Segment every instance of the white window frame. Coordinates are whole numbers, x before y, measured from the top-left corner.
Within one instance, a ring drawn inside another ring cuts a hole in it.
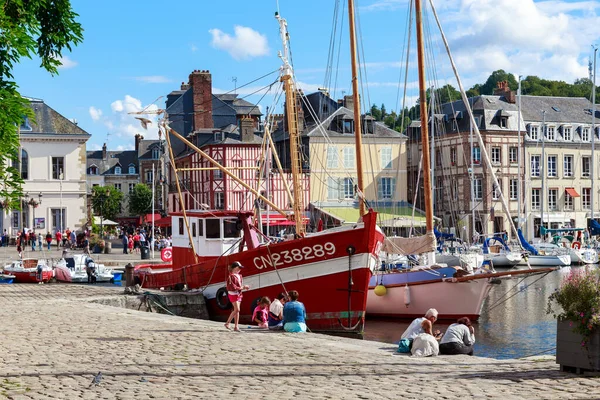
[[[564,210],[567,211],[573,211],[574,209],[574,199],[569,193],[565,192],[564,203]]]
[[[572,127],[570,126],[563,126],[563,140],[568,141],[572,141],[573,138],[572,133]]]
[[[563,158],[563,177],[568,178],[570,178],[574,176],[573,168],[573,164],[574,156],[572,155],[564,155]]]
[[[589,178],[591,173],[591,157],[589,156],[582,156],[582,177],[585,178]]]
[[[509,184],[509,199],[514,201],[518,200],[518,179],[510,179]]]
[[[548,189],[548,210],[551,211],[557,211],[558,209],[558,189],[554,188],[550,188],[552,189]]]
[[[501,163],[501,147],[495,146],[491,148],[491,163],[497,165]]]
[[[479,146],[474,146],[473,149],[473,156],[472,154],[474,164],[479,165],[481,164],[481,150]]]
[[[532,188],[531,197],[531,209],[534,210],[540,210],[541,206],[541,189],[537,188]]]
[[[395,178],[389,177],[382,177],[378,179],[378,199],[393,199],[395,192],[395,184],[396,186]]]
[[[499,179],[498,178],[498,182],[500,186],[496,186],[496,184],[494,183],[492,183],[492,188],[493,186],[492,193],[492,200],[499,200],[500,198],[502,181]]]
[[[591,208],[591,188],[582,188],[581,198],[582,200],[582,209],[586,210],[590,210]]]
[[[354,199],[355,195],[355,189],[354,179],[352,178],[343,178],[342,185],[343,198],[346,199]]]
[[[581,138],[583,142],[590,142],[590,127],[585,126],[581,128]]]
[[[122,173],[122,169],[121,166],[115,166],[114,172],[116,175],[120,175]]]
[[[530,125],[529,130],[530,139],[533,140],[539,140],[539,126],[537,125]]]
[[[519,148],[515,146],[511,146],[510,148],[509,146],[509,163],[512,164],[517,164],[518,162],[518,156]]]
[[[128,170],[128,174],[136,174],[136,170],[135,165],[131,164],[133,165],[129,165]]]
[[[122,191],[122,184],[120,183],[115,183],[114,186],[115,189],[119,191]]]
[[[557,156],[555,155],[549,155],[547,158],[547,177],[553,178],[558,177],[557,164]]]
[[[483,194],[482,179],[480,178],[476,178],[473,180],[474,190],[474,199],[477,200],[482,200],[483,198]]]
[[[225,207],[224,196],[224,192],[214,192],[214,199],[215,209],[224,209]]]
[[[530,170],[531,168],[530,176],[533,177],[540,177],[541,175],[541,155],[535,154],[530,156]]]
[[[329,177],[327,179],[327,191],[328,195],[327,196],[328,200],[339,200],[340,195],[339,194],[339,182],[337,178]]]
[[[556,127],[554,126],[546,126],[546,139],[550,141],[555,141],[556,139]]]

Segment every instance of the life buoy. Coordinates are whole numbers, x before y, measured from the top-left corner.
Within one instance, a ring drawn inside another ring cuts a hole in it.
[[[217,305],[219,308],[224,310],[229,309],[232,307],[228,297],[228,292],[225,286],[217,290],[215,297]]]
[[[581,247],[581,242],[577,241],[574,241],[572,244],[572,248],[575,249],[580,249]]]

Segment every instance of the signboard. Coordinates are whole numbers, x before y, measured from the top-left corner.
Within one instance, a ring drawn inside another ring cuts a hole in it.
[[[45,229],[45,218],[35,218],[34,221],[34,229]]]

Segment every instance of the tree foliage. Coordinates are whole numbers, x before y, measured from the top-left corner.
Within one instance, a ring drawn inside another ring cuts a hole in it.
[[[63,51],[81,42],[83,29],[76,19],[78,15],[71,8],[70,0],[0,0],[0,159],[0,179],[3,183],[0,187],[0,200],[8,202],[8,208],[20,208],[19,199],[22,195],[22,180],[18,170],[9,166],[17,156],[19,145],[19,127],[26,116],[33,121],[34,115],[27,100],[20,95],[12,71],[21,58],[39,56],[42,67],[53,75],[57,74]]]
[[[123,198],[123,193],[114,187],[110,186],[96,186],[92,188],[92,194],[91,201],[94,214],[103,217],[103,219],[114,219],[121,211],[121,202]]]
[[[147,213],[151,211],[152,203],[152,191],[147,185],[143,184],[136,184],[133,190],[129,195],[129,205],[128,205],[130,214],[135,215],[142,215]]]

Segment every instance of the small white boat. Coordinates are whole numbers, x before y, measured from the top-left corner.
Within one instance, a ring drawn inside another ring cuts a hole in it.
[[[17,283],[31,283],[48,282],[53,276],[53,269],[47,265],[47,261],[44,259],[24,259],[15,261],[3,267],[4,273],[14,276],[14,281]]]
[[[523,257],[521,252],[510,251],[512,252],[491,253],[485,255],[485,260],[490,262],[494,268],[511,268],[520,263]]]
[[[112,270],[106,267],[102,264],[95,263],[92,258],[84,254],[77,254],[72,257],[62,258],[55,266],[55,273],[56,279],[63,282],[76,283],[88,283],[88,275],[86,271],[86,266],[89,266],[92,270],[97,282],[111,282],[114,276]]]
[[[528,255],[523,258],[519,265],[528,265],[532,267],[548,266],[549,267],[557,266],[562,267],[571,265],[571,258],[569,254],[563,254],[561,255]]]

